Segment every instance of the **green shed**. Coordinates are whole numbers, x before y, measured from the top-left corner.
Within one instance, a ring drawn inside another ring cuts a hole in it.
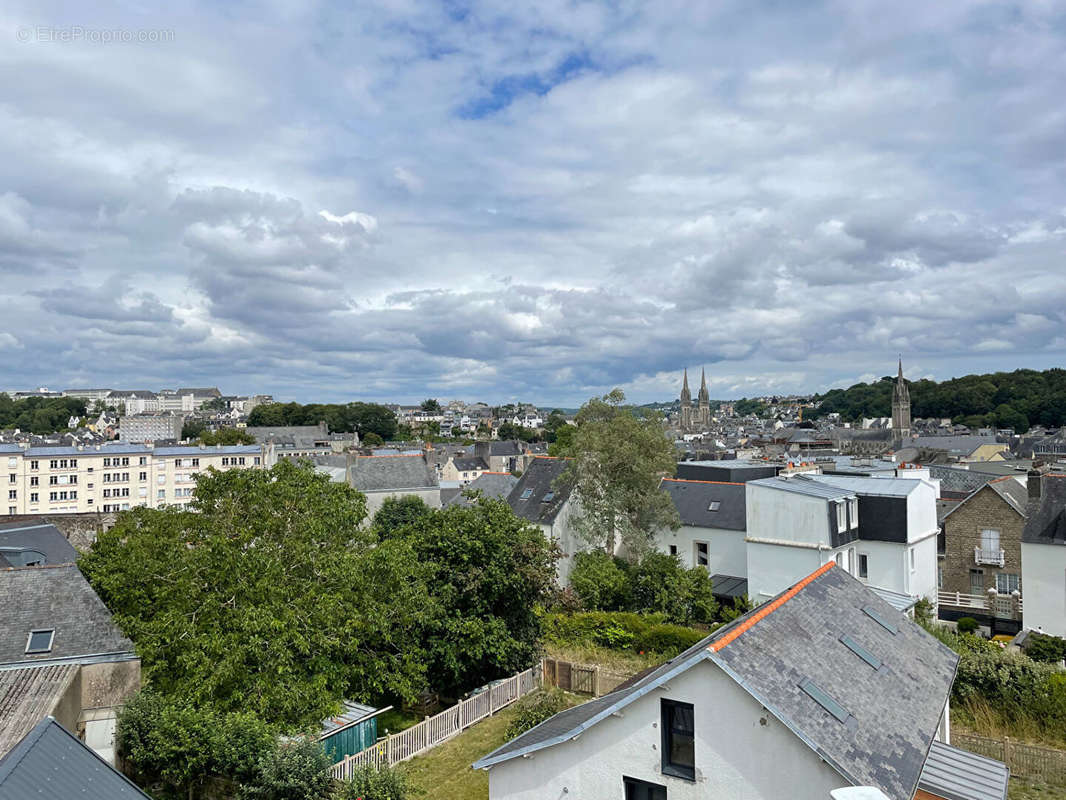
[[[373,707],[344,700],[342,712],[336,716],[324,720],[319,740],[334,763],[338,763],[347,756],[361,752],[375,744],[377,740],[377,716],[391,708],[376,709]]]

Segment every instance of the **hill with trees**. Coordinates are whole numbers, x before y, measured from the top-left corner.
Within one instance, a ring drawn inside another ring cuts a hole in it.
[[[974,427],[990,426],[1024,432],[1036,424],[1052,427],[1066,424],[1066,369],[1054,368],[1042,371],[1023,369],[979,375],[970,375],[941,382],[922,380],[908,382],[913,417],[950,418],[955,422]],[[821,403],[813,415],[820,417],[836,412],[846,421],[857,421],[863,418],[890,416],[894,377],[886,376],[872,383],[858,383],[846,389],[833,389],[815,399]]]
[[[361,402],[354,402],[346,404],[303,404],[293,403],[274,403],[257,406],[250,412],[248,426],[294,426],[315,425],[325,420],[331,433],[356,431],[362,439],[370,432],[386,440],[392,439],[397,433],[398,423],[392,411],[384,405]]]
[[[0,393],[0,429],[15,428],[37,434],[45,434],[66,430],[70,416],[84,417],[87,412],[85,400],[69,397],[31,397],[20,400],[15,400],[5,393]]]

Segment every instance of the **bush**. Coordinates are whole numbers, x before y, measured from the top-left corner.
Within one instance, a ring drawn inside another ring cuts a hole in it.
[[[641,612],[663,613],[671,622],[682,624],[712,622],[717,612],[717,604],[713,597],[711,581],[707,571],[699,566],[688,569],[683,568],[677,556],[656,552],[648,552],[632,570],[632,609]]]
[[[626,571],[615,558],[600,550],[580,552],[575,555],[573,568],[570,575],[570,586],[580,598],[585,608],[608,611],[617,611],[626,608],[629,604],[631,592],[630,579]]]
[[[1026,641],[1025,654],[1036,661],[1048,663],[1057,663],[1066,658],[1066,639],[1039,633],[1031,633]]]
[[[334,782],[330,772],[331,760],[318,742],[308,736],[294,741],[280,743],[266,752],[260,757],[255,774],[249,782],[242,785],[239,794],[240,800],[328,800],[334,793]]]
[[[687,627],[666,623],[662,614],[638,614],[630,612],[607,612],[597,611],[568,614],[553,613],[544,615],[542,622],[545,640],[561,646],[583,646],[596,645],[612,649],[660,653],[667,655],[673,655],[691,646],[705,637],[707,632]]]
[[[385,767],[362,766],[356,769],[351,779],[340,793],[341,800],[406,800],[411,796],[412,791],[406,777],[401,771]]]
[[[956,624],[957,629],[960,633],[969,634],[973,634],[978,630],[979,626],[977,620],[971,617],[961,617]]]
[[[515,705],[516,714],[507,731],[507,738],[512,739],[555,715],[569,706],[565,696],[561,690],[553,688],[534,692],[519,700]]]

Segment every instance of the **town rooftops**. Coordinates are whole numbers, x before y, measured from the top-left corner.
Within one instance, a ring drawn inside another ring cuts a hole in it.
[[[1000,496],[1012,509],[1024,518],[1027,514],[1027,508],[1028,500],[1027,489],[1012,477],[1004,477],[991,480],[984,484],[970,495],[950,505],[939,519],[943,521],[968,503],[972,499],[976,497],[986,488]]]
[[[464,494],[467,492],[481,492],[481,496],[485,499],[501,499],[505,500],[519,480],[509,473],[491,472],[484,472],[475,479],[444,504],[448,506],[453,505],[467,506],[472,505],[472,501]]]
[[[533,523],[551,525],[570,495],[570,490],[558,480],[568,467],[568,460],[546,457],[537,457],[532,460],[523,474],[508,496],[507,501],[515,514]]]
[[[80,661],[89,658],[133,658],[134,644],[122,634],[113,622],[110,613],[74,563],[42,566],[0,569],[0,607],[4,612],[0,619],[0,665],[62,660]]]
[[[941,493],[952,494],[969,494],[979,489],[993,477],[989,474],[972,471],[961,467],[942,465],[929,465],[930,477],[941,481]]]
[[[414,455],[379,456],[353,456],[347,462],[350,483],[353,487],[362,491],[385,491],[421,489],[439,489],[439,483],[435,471],[427,463],[422,454]]]
[[[764,478],[748,482],[748,485],[791,492],[829,500],[839,500],[855,496],[855,491],[839,487],[813,479],[805,475],[801,474],[790,477],[784,477]]]
[[[983,446],[1000,444],[994,435],[990,436],[970,435],[953,435],[949,436],[921,436],[913,437],[905,443],[912,447],[943,450],[953,455],[962,456],[968,456]],[[1007,445],[1001,445],[1005,450]]]
[[[455,457],[452,462],[455,469],[459,471],[480,471],[488,469],[488,465],[481,457]]]
[[[68,800],[73,797],[82,800],[148,800],[148,796],[51,717],[45,717],[0,761],[0,800]]]
[[[49,523],[21,522],[0,524],[0,567],[18,567],[36,564],[74,563],[78,557],[77,551],[54,525]]]
[[[571,740],[590,727],[608,719],[634,701],[704,661],[716,665],[853,786],[876,786],[892,800],[912,800],[951,689],[959,657],[857,580],[830,562],[781,594],[719,630],[671,660],[602,697],[561,712],[477,761],[474,768],[483,768]],[[697,708],[695,714],[714,714],[713,702]],[[859,652],[873,656],[876,668]]]
[[[117,443],[107,443],[98,445],[87,445],[82,447],[66,446],[35,445],[21,451],[29,458],[53,458],[67,456],[81,456],[102,455],[106,456],[123,455],[188,456],[193,457],[208,454],[261,454],[261,448],[257,445],[211,445],[202,447],[198,445],[182,446],[151,447],[143,444]]]
[[[1030,502],[1028,519],[1021,535],[1024,543],[1066,545],[1066,474],[1049,473],[1039,477],[1035,476],[1028,478],[1032,481],[1040,480],[1040,497]]]
[[[746,529],[745,485],[741,483],[713,482],[679,479],[664,479],[659,486],[671,497],[683,525],[694,527],[723,529],[742,531]]]
[[[921,479],[911,478],[848,476],[842,475],[819,475],[814,478],[815,481],[852,492],[859,495],[894,497],[907,497],[924,483]]]

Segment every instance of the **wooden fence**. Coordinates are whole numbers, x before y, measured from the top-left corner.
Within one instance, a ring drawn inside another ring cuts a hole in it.
[[[597,697],[609,693],[631,676],[606,671],[597,666],[582,665],[548,658],[542,660],[542,683],[576,693],[587,694]]]
[[[1043,781],[1050,784],[1066,785],[1066,751],[1052,748],[1022,743],[1008,737],[998,738],[988,737],[965,733],[953,733],[951,737],[951,745],[1006,763],[1012,776]]]
[[[397,764],[434,747],[527,694],[536,687],[539,669],[533,668],[501,681],[487,686],[477,694],[403,731],[388,736],[366,750],[346,757],[331,768],[332,775],[337,779],[350,780],[356,767],[367,765],[377,766]]]

